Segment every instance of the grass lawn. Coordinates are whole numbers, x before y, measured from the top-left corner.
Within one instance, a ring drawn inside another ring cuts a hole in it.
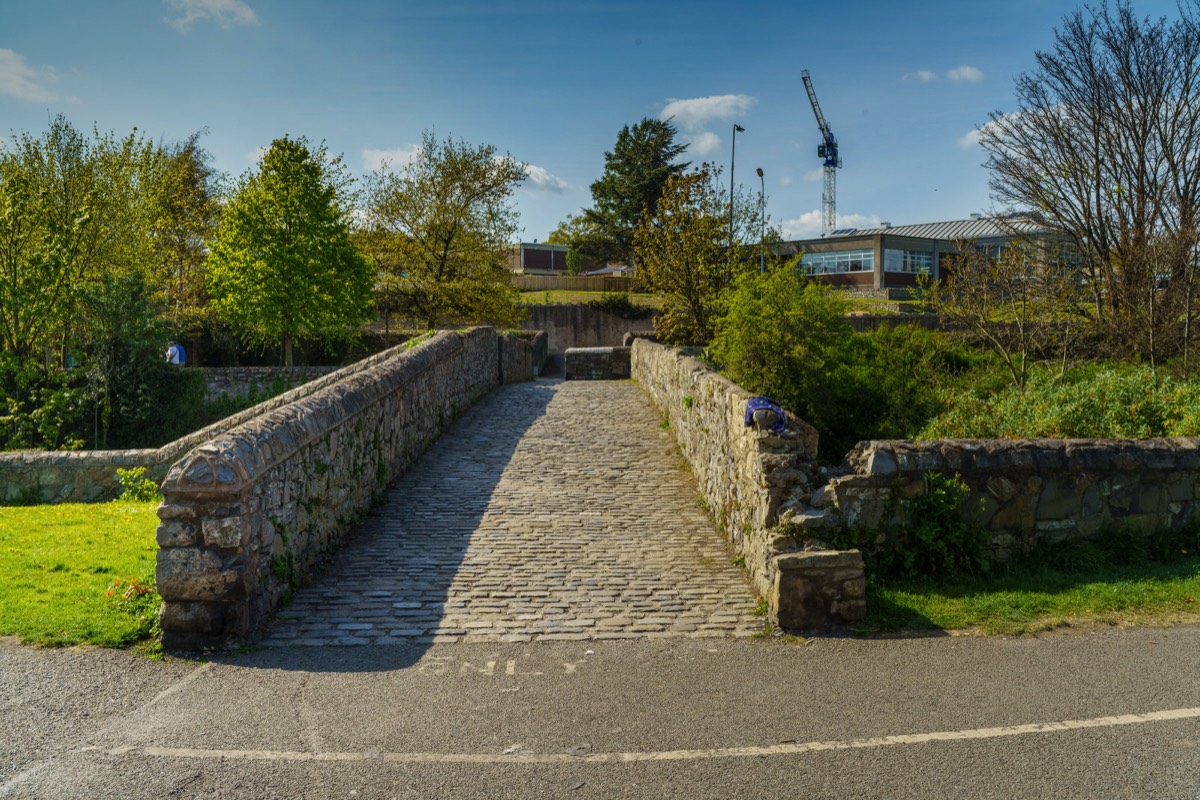
[[[551,290],[549,291],[529,291],[521,292],[521,302],[532,305],[586,303],[602,299],[608,293],[602,292],[570,291],[566,290]],[[643,293],[632,293],[628,296],[633,304],[653,308],[662,308],[662,302],[658,295]]]
[[[122,647],[153,639],[159,598],[153,591],[143,594],[129,588],[131,579],[143,587],[153,582],[157,547],[155,537],[157,502],[116,502],[99,504],[71,504],[0,508],[0,635],[20,637],[23,642],[52,646],[83,644]]]
[[[1128,625],[1162,625],[1200,622],[1200,558],[1193,557],[1172,564],[1151,564],[1104,569],[1085,574],[1069,574],[1050,570],[1028,575],[1012,575],[991,579],[898,583],[883,587],[872,587],[868,592],[868,618],[856,628],[858,633],[871,634],[937,630],[975,632],[990,635],[1017,635],[1082,624]]]

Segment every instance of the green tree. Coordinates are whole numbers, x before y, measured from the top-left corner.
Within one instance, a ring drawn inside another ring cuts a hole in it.
[[[619,133],[613,150],[605,152],[605,165],[603,175],[591,185],[594,207],[583,212],[583,217],[592,227],[590,234],[569,242],[586,255],[602,263],[636,264],[634,233],[647,219],[652,219],[657,215],[659,202],[669,178],[683,173],[690,166],[690,162],[677,162],[678,158],[686,151],[687,145],[676,142],[677,130],[670,121],[645,118],[632,127],[625,125]]]
[[[587,270],[589,264],[596,264],[597,262],[589,260],[585,254],[596,249],[595,243],[600,234],[596,225],[588,220],[584,214],[580,213],[570,216],[556,227],[547,238],[547,243],[565,245],[569,247],[566,258],[567,271],[568,275],[576,275]]]
[[[1194,336],[1194,302],[1200,277],[1197,267],[1197,232],[1200,225],[1200,136],[1196,110],[1200,104],[1200,4],[1180,3],[1176,20],[1139,18],[1128,1],[1120,0],[1113,6],[1086,7],[1065,17],[1050,50],[1036,52],[1037,70],[1016,77],[1017,110],[1010,113],[995,112],[979,132],[979,142],[987,154],[992,192],[1002,204],[1038,211],[1049,227],[1074,241],[1080,272],[1091,292],[1094,326],[1113,354],[1124,357],[1132,352],[1152,362],[1177,352]]]
[[[331,158],[323,144],[313,148],[305,138],[293,139],[286,137],[274,141],[261,159],[258,170],[244,174],[225,210],[208,259],[209,290],[218,316],[240,332],[247,342],[263,346],[283,345],[285,365],[293,364],[293,342],[301,333],[331,338],[353,337],[368,319],[374,280],[373,270],[351,242],[349,222],[354,199],[349,191],[350,180],[340,158]]]
[[[154,184],[155,208],[152,229],[152,239],[155,256],[151,283],[164,308],[170,328],[179,337],[197,337],[210,319],[205,268],[209,243],[215,234],[220,217],[218,182],[219,176],[211,165],[211,156],[201,147],[198,132],[181,143],[164,150],[158,179]]]
[[[0,158],[0,349],[22,360],[33,356],[61,326],[63,308],[71,296],[79,241],[89,220],[80,208],[77,217],[64,224],[53,216],[48,196],[23,170],[15,157],[5,152]]]
[[[735,239],[732,248],[729,242],[730,197],[720,183],[721,169],[707,162],[696,169],[668,177],[654,217],[645,216],[634,233],[634,251],[639,263],[639,277],[648,289],[663,297],[663,312],[655,321],[656,331],[668,342],[687,345],[707,345],[716,330],[716,322],[724,308],[724,294],[731,284],[733,273],[758,268],[757,247],[759,240],[760,210],[757,198],[751,201],[742,193],[734,198]]]
[[[494,145],[471,145],[448,138],[439,143],[429,131],[424,133],[418,155],[396,173],[387,164],[368,178],[365,247],[380,267],[382,299],[401,316],[429,327],[472,322],[506,326],[520,325],[523,316],[509,266],[512,242],[517,232],[518,214],[511,201],[514,190],[527,175],[525,166],[507,155],[499,156]]]
[[[1079,337],[1079,313],[1084,301],[1075,271],[1068,261],[1052,256],[1057,249],[1053,242],[1016,241],[998,252],[976,247],[970,242],[956,242],[957,253],[949,257],[943,279],[928,286],[924,292],[935,311],[961,336],[973,343],[980,343],[999,357],[1007,369],[1014,385],[1020,389],[1025,386],[1032,361],[1044,354],[1059,354],[1065,371],[1072,341]]]

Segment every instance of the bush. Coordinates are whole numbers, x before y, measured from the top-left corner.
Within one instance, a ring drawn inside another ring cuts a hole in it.
[[[161,500],[157,484],[151,479],[147,477],[147,470],[143,467],[136,467],[129,470],[118,468],[116,474],[122,490],[119,500],[129,502],[148,502]]]
[[[797,278],[789,265],[763,275],[753,273],[740,277],[709,351],[730,379],[751,391],[766,394],[816,427],[820,434],[820,452],[824,458],[838,462],[857,441],[874,438],[902,438],[911,436],[945,408],[940,397],[946,384],[989,365],[988,357],[961,346],[950,345],[944,336],[913,326],[887,327],[868,334],[855,334],[844,316],[848,306],[834,288]]]
[[[884,527],[882,532],[855,530],[845,531],[829,543],[836,547],[861,549],[871,580],[907,580],[918,578],[981,575],[991,570],[990,536],[981,525],[970,520],[970,490],[959,476],[947,477],[938,473],[929,473],[925,476],[926,492],[911,498],[895,500],[896,506],[893,510],[904,523]]]
[[[627,320],[642,320],[653,316],[654,310],[650,307],[634,304],[627,293],[618,292],[603,293],[601,299],[589,301],[590,306],[606,311]]]
[[[92,425],[94,394],[87,384],[86,376],[80,371],[47,371],[37,364],[4,357],[0,362],[0,450],[76,450],[86,446]]]
[[[1034,369],[1024,391],[1011,387],[988,397],[980,397],[974,392],[961,391],[949,397],[948,410],[928,424],[920,433],[920,438],[1140,438],[1200,435],[1200,383],[1181,381],[1142,366],[1102,364],[1091,364],[1074,369],[1062,378],[1047,366]]]

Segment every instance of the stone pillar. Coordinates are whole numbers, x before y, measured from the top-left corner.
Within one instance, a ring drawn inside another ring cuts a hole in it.
[[[156,536],[159,548],[156,571],[157,589],[164,602],[160,618],[165,648],[179,650],[197,650],[218,647],[249,632],[255,622],[250,600],[257,586],[258,556],[257,538],[261,524],[256,502],[241,464],[210,444],[200,448],[173,466],[163,484],[164,503],[157,509],[160,520]]]
[[[830,624],[845,624],[864,619],[866,612],[865,579],[863,559],[859,550],[837,551],[817,550],[780,555],[775,560],[775,581],[768,599],[772,623],[782,628],[797,629],[814,629],[826,627]]]

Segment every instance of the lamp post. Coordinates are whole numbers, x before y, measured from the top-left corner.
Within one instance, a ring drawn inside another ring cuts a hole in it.
[[[764,173],[761,167],[756,169],[756,173],[760,179],[760,274],[765,272],[765,184]]]
[[[743,127],[735,123],[733,124],[731,141],[730,196],[729,242],[729,255],[727,258],[732,256],[732,252],[734,241],[734,170],[736,147],[736,134],[745,130]]]

